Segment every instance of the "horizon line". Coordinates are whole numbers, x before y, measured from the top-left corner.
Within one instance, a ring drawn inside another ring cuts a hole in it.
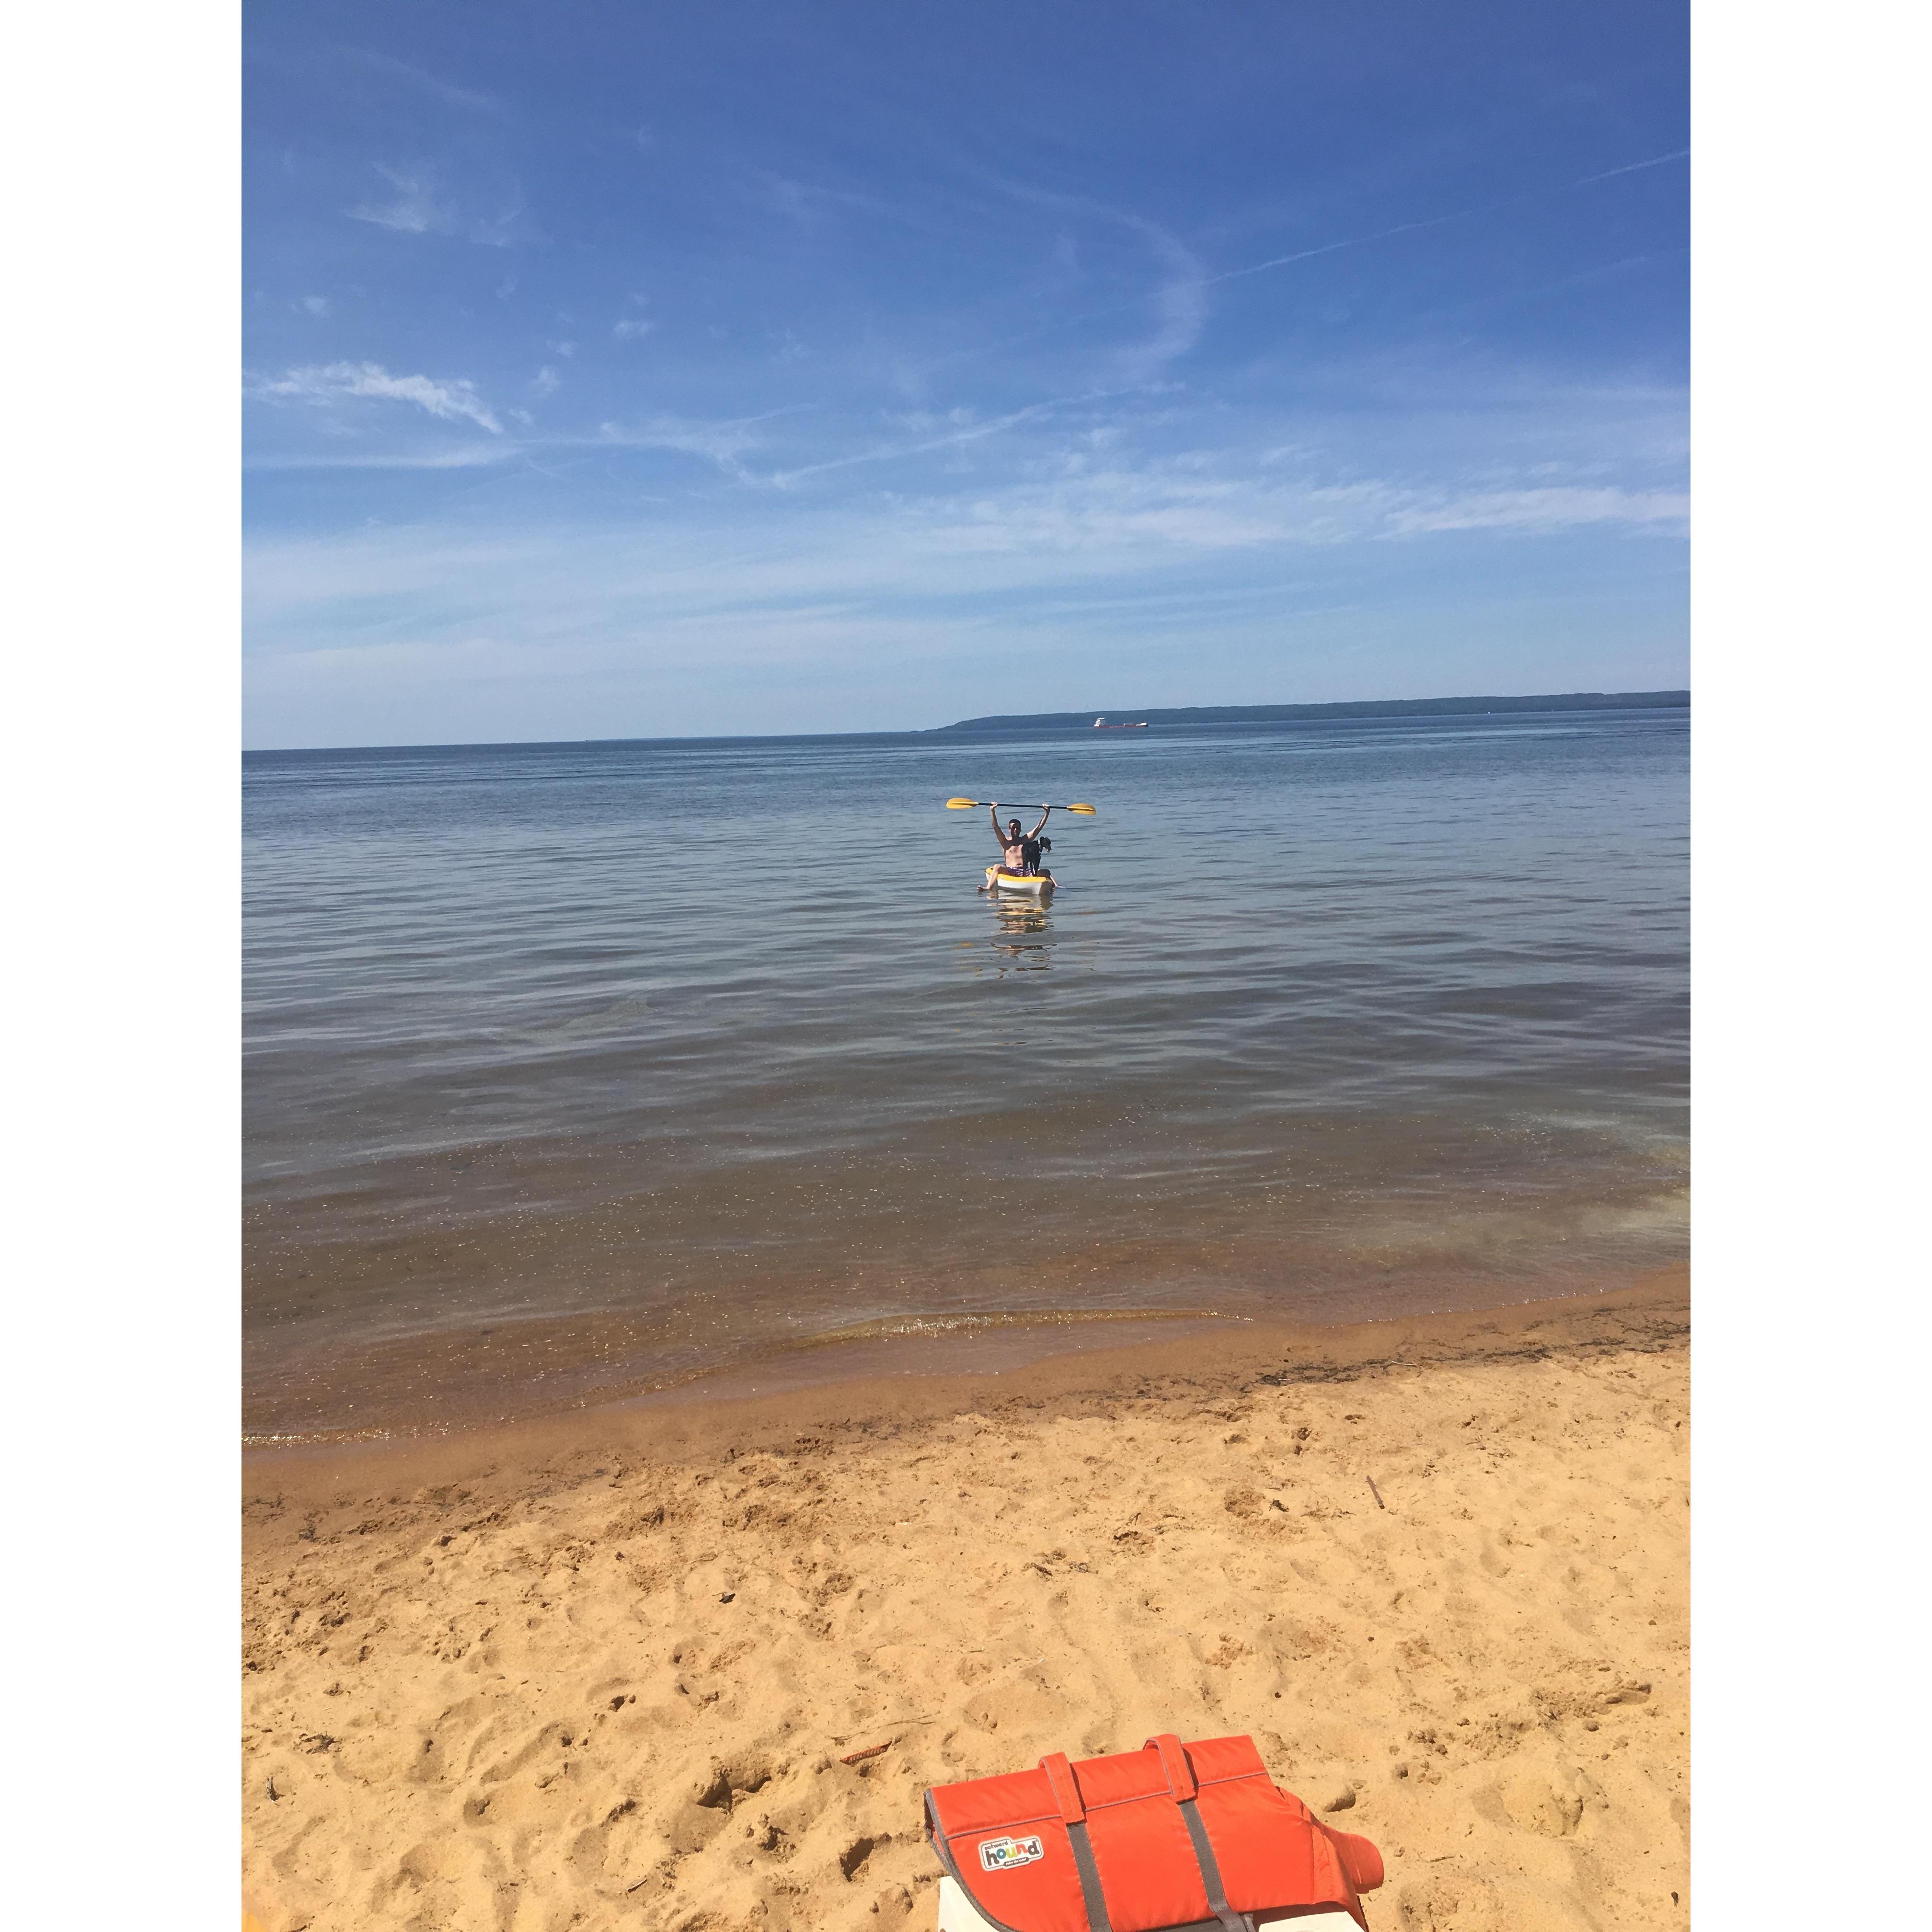
[[[1527,712],[1540,704],[1574,710],[1576,699],[1596,700],[1592,709],[1618,709],[1618,700],[1645,700],[1631,708],[1654,709],[1690,707],[1691,693],[1689,686],[1641,691],[1474,694],[1438,697],[1146,707],[1138,713],[1127,707],[1071,710],[1032,714],[992,714],[940,725],[851,731],[722,733],[514,740],[435,740],[347,745],[242,746],[243,758],[268,755],[332,755],[356,752],[560,748],[590,746],[673,745],[896,738],[932,735],[980,727],[995,730],[1094,728],[1073,722],[1090,716],[1184,722],[1186,712],[1250,713],[1250,722],[1270,722],[1254,714],[1276,713],[1274,722],[1299,722],[1281,713],[1298,713],[1310,719],[1346,711],[1363,716],[1363,706],[1388,707],[1383,715],[1418,715],[1419,707],[1495,704]],[[1238,716],[1222,716],[1200,722],[1236,724],[1244,721]]]

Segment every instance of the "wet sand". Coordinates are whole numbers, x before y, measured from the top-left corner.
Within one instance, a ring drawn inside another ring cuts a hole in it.
[[[1389,1881],[1366,1901],[1372,1927],[1490,1929],[1675,1926],[1688,1920],[1688,1294],[1676,1271],[1604,1297],[1342,1328],[1198,1330],[982,1372],[906,1375],[628,1404],[433,1442],[252,1451],[244,1465],[244,1898],[269,1932],[377,1928],[838,1928],[930,1924],[938,1870],[919,1828],[926,1785],[1030,1765],[1043,1752],[1132,1749],[1153,1732],[1253,1733],[1278,1781],[1382,1846]]]

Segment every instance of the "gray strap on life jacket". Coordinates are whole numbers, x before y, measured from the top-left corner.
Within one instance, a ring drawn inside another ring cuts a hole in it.
[[[1082,1886],[1090,1932],[1112,1932],[1104,1894],[1086,1824],[1083,1822],[1068,1825],[1066,1828]]]
[[[1196,1801],[1192,1797],[1179,1802],[1178,1807],[1186,1823],[1200,1869],[1209,1905],[1226,1932],[1252,1932],[1252,1920],[1234,1911],[1227,1901],[1217,1862]]]
[[[1207,1900],[1223,1932],[1253,1932],[1252,1920],[1234,1912],[1228,1902],[1214,1851],[1197,1803],[1198,1783],[1184,1747],[1174,1734],[1163,1734],[1148,1741],[1143,1748],[1158,1751],[1170,1790],[1186,1828],[1198,1863]]]
[[[1104,1892],[1085,1821],[1085,1810],[1070,1763],[1064,1754],[1055,1754],[1041,1760],[1040,1768],[1045,1771],[1071,1846],[1080,1881],[1090,1932],[1112,1932]]]

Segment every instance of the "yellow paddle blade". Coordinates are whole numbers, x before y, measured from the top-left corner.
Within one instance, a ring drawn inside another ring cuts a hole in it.
[[[951,809],[969,808],[976,807],[981,802],[962,796],[950,798],[946,802],[946,808]]]
[[[1092,816],[1097,816],[1097,808],[1090,803],[1075,802],[1064,808],[1070,812]]]

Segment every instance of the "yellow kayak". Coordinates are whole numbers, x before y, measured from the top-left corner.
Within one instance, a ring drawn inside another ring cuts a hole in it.
[[[1013,873],[999,866],[986,867],[986,886],[1001,891],[1042,895],[1051,892],[1057,883],[1050,873],[1027,874]]]

